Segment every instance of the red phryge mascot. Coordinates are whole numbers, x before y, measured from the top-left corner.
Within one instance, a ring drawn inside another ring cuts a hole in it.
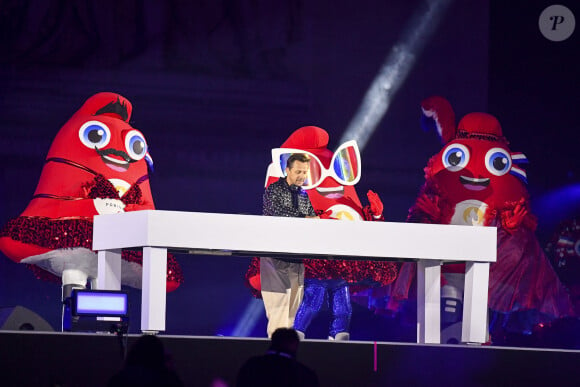
[[[455,117],[452,107],[446,99],[436,96],[422,101],[423,125],[436,129],[443,142],[443,149],[430,159],[425,170],[425,183],[414,206],[409,211],[408,222],[448,224],[471,226],[496,226],[498,230],[498,249],[497,262],[491,264],[489,288],[489,307],[492,312],[490,323],[492,332],[530,333],[535,324],[573,314],[569,297],[540,246],[535,235],[536,219],[531,213],[525,172],[520,165],[527,161],[522,153],[511,151],[497,119],[489,114],[477,112],[466,114],[455,127]],[[463,277],[453,273],[464,273],[464,265],[444,265],[442,298],[462,298]],[[396,299],[406,299],[414,269],[412,264],[405,263],[393,289],[402,293],[392,295]],[[447,320],[444,314],[443,323]]]
[[[310,158],[310,175],[303,187],[307,192],[315,211],[325,217],[353,221],[383,221],[383,205],[377,194],[371,191],[367,193],[370,205],[363,207],[354,187],[361,177],[361,162],[359,150],[355,141],[350,141],[343,144],[334,152],[328,149],[329,135],[324,129],[313,126],[306,126],[298,129],[278,148],[272,150],[273,158],[267,172],[266,186],[282,177],[287,158],[293,153],[306,153]],[[350,293],[371,286],[380,286],[390,284],[396,278],[396,265],[390,262],[369,261],[315,260],[305,259],[305,283],[304,298],[297,313],[293,327],[303,336],[311,321],[322,307],[325,300],[329,301],[333,316],[329,329],[329,339],[348,340],[351,315]],[[259,276],[259,260],[254,258],[245,278],[254,290],[255,295],[259,296],[260,285]],[[329,239],[328,243],[341,243]]]
[[[70,295],[72,288],[84,288],[89,280],[94,280],[97,275],[97,254],[91,251],[93,215],[150,209],[155,209],[149,184],[148,167],[152,165],[145,136],[129,124],[133,107],[127,99],[115,93],[103,92],[90,97],[59,131],[50,148],[34,195],[28,206],[20,216],[9,221],[0,232],[0,250],[9,258],[18,263],[29,264],[39,278],[47,279],[56,275],[62,279],[63,299]],[[127,251],[123,253],[122,272],[122,284],[134,287],[141,287],[141,255]],[[183,280],[181,269],[171,255],[168,264],[167,286],[169,291],[176,289]]]

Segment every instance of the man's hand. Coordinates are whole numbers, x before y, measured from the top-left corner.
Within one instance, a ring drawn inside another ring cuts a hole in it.
[[[326,211],[319,215],[318,218],[321,219],[337,219],[337,218],[330,216],[332,215],[332,211],[330,210],[326,210]]]

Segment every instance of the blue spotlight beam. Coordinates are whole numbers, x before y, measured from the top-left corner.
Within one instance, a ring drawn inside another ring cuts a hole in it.
[[[534,213],[538,218],[540,227],[547,232],[551,232],[562,222],[580,216],[580,183],[573,184],[557,188],[538,197],[532,201]]]
[[[264,312],[264,308],[261,300],[251,298],[247,306],[244,311],[237,324],[234,328],[231,335],[235,337],[246,337],[250,335],[257,322],[261,316]]]

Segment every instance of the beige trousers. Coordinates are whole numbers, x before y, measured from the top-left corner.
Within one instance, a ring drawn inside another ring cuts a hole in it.
[[[300,263],[287,262],[263,256],[260,260],[261,292],[268,321],[267,330],[268,337],[271,337],[275,330],[279,328],[293,328],[295,316],[302,300],[304,292],[304,265]]]

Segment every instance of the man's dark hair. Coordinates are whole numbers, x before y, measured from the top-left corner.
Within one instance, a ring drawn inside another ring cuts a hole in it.
[[[272,335],[270,349],[272,351],[278,352],[282,352],[290,355],[295,356],[298,348],[299,342],[300,341],[297,333],[294,329],[290,328],[278,328]]]
[[[299,161],[301,162],[308,163],[310,162],[310,158],[305,154],[301,153],[294,153],[290,155],[290,156],[287,160],[286,167],[290,169],[291,169],[295,161]]]

